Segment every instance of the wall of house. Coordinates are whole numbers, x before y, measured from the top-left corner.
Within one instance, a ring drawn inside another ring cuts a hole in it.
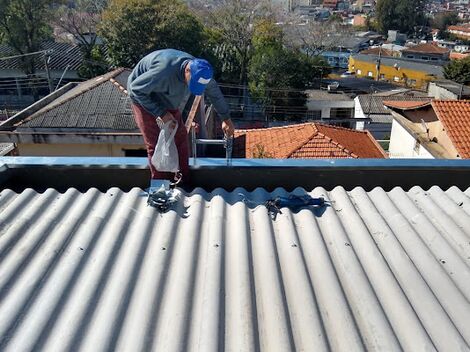
[[[436,99],[452,100],[456,100],[458,98],[457,95],[446,89],[435,84],[435,83],[431,82],[429,85],[428,92],[428,96],[432,97]]]
[[[438,144],[442,146],[452,157],[456,158],[460,158],[460,157],[452,142],[446,132],[441,122],[442,121],[438,121],[427,123],[426,124],[429,129],[429,134],[431,139],[436,137]]]
[[[144,149],[144,146],[119,144],[26,144],[22,143],[18,145],[18,151],[20,156],[104,156],[121,157],[125,156],[125,150],[135,150]]]
[[[355,104],[354,100],[347,101],[321,100],[308,100],[306,104],[308,110],[313,111],[321,111],[321,118],[330,118],[331,114],[331,109],[336,108],[346,108],[354,110]],[[351,113],[351,117],[353,117],[353,110]]]
[[[379,77],[380,80],[385,80],[400,85],[421,89],[425,89],[430,81],[432,80],[431,77],[427,76],[427,72],[419,71],[403,68],[398,69],[392,66],[386,66],[382,64],[380,68]],[[361,61],[358,60],[353,57],[350,57],[349,64],[349,71],[356,73],[356,77],[367,77],[375,80],[377,77],[377,70],[376,63]]]
[[[392,124],[392,128],[389,149],[389,158],[434,158],[423,146],[416,142],[416,138],[412,135],[396,121],[394,120]]]

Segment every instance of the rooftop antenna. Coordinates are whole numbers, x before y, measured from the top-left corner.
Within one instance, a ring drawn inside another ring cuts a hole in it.
[[[424,120],[425,119],[421,119],[421,124],[425,133],[427,134],[428,140],[431,140],[430,137],[429,133],[429,129],[426,124]]]

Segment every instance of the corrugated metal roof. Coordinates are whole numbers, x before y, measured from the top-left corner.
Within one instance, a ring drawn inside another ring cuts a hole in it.
[[[129,74],[127,70],[120,68],[97,78],[94,78],[80,84],[30,116],[19,124],[18,130],[29,129],[88,129],[137,131],[138,128],[132,115],[130,98],[124,90],[126,86],[120,86],[121,82],[125,83]]]
[[[126,193],[114,188],[105,193],[92,189],[82,194],[72,188],[62,194],[50,188],[41,195],[29,188],[18,194],[4,189],[0,195],[0,349],[4,351],[143,350],[314,351],[330,349],[336,351],[376,350],[393,351],[469,350],[470,339],[470,189],[463,192],[454,187],[444,191],[435,186],[426,192],[417,186],[407,192],[398,187],[387,193],[379,187],[368,193],[359,187],[349,192],[339,187],[329,191],[317,187],[309,194],[333,200],[333,206],[319,209],[306,208],[294,213],[285,208],[273,221],[264,206],[254,206],[277,195],[289,195],[282,188],[268,194],[263,188],[249,193],[240,188],[230,193],[220,189],[208,194],[200,188],[184,195],[178,208],[161,215],[146,205],[146,194],[137,187]],[[306,194],[299,187],[294,194]]]
[[[391,115],[390,111],[385,108],[383,101],[415,101],[430,102],[433,98],[426,97],[422,97],[402,95],[385,96],[365,95],[358,95],[359,102],[365,114],[372,114]]]
[[[77,71],[81,65],[83,60],[83,56],[79,47],[68,43],[60,43],[52,41],[46,41],[41,44],[41,50],[52,50],[50,55],[51,59],[49,63],[49,69],[54,70],[65,70],[68,65],[68,70]],[[0,69],[21,69],[22,66],[20,58],[14,58],[0,61]],[[18,52],[6,45],[0,45],[0,57],[6,57],[18,55]],[[45,70],[45,63],[42,55],[38,55],[35,60],[35,70]]]

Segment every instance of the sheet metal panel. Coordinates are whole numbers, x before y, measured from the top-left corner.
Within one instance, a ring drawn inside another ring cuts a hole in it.
[[[184,195],[175,209],[163,214],[146,205],[146,193],[137,187],[126,193],[114,187],[105,193],[92,189],[84,193],[69,188],[64,194],[50,188],[41,194],[29,188],[19,193],[4,189],[0,194],[0,351],[147,351],[221,351],[363,351],[465,351],[470,349],[470,190],[413,187],[409,192],[397,187],[387,193],[380,187],[368,192],[359,187],[349,191],[337,186],[329,192],[317,187],[308,194],[329,199],[332,205],[321,208],[307,207],[295,212],[285,208],[273,220],[263,202],[278,195],[306,194],[301,187],[290,193],[278,188],[272,194],[261,188],[249,193],[241,188],[228,192],[220,188],[208,193],[200,188]]]

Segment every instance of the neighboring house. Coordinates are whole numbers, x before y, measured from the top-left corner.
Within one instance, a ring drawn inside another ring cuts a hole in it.
[[[359,119],[356,124],[355,128],[359,130],[367,130],[378,140],[386,140],[390,139],[393,118],[390,110],[386,109],[383,102],[388,100],[397,101],[414,101],[419,100],[424,102],[428,102],[432,99],[424,97],[420,94],[406,90],[399,90],[382,93],[378,93],[370,95],[360,95],[355,98],[355,118]]]
[[[388,91],[394,89],[399,88],[399,86],[385,81],[374,81],[366,78],[349,77],[345,78],[339,78],[334,80],[330,79],[325,79],[321,82],[326,89],[330,85],[336,85],[338,86],[337,90],[344,92],[348,94],[369,94],[378,91]]]
[[[349,71],[356,73],[356,77],[368,77],[369,79],[382,80],[404,86],[421,89],[426,89],[429,82],[439,78],[443,78],[443,66],[399,58],[381,57],[374,55],[355,54],[351,56],[349,62]]]
[[[451,60],[461,60],[466,58],[470,56],[470,50],[469,52],[465,52],[461,53],[457,52],[451,52],[450,57]]]
[[[433,100],[432,102],[424,103],[420,101],[384,101],[385,105],[392,111],[393,121],[389,150],[390,158],[431,158],[454,159],[470,159],[470,100]]]
[[[330,67],[335,68],[347,69],[348,68],[349,58],[352,54],[349,52],[335,51],[326,51],[321,53],[321,55],[328,63]]]
[[[444,64],[449,61],[450,49],[441,47],[430,43],[424,43],[409,47],[406,48],[401,51],[402,57],[407,59],[427,62],[431,62],[435,64]]]
[[[427,95],[435,99],[451,100],[466,99],[470,99],[470,87],[450,80],[438,80],[430,82]]]
[[[51,41],[46,41],[41,46],[41,50],[46,52],[34,56],[35,60],[35,72],[34,77],[25,75],[21,65],[21,59],[17,57],[8,60],[8,57],[19,55],[13,49],[5,45],[0,45],[0,109],[7,107],[20,110],[33,103],[34,99],[31,87],[35,88],[39,97],[44,97],[50,93],[48,77],[49,72],[51,86],[54,91],[60,80],[62,85],[68,82],[80,80],[78,70],[83,61],[81,50],[78,46],[67,43],[59,43]],[[48,69],[46,71],[46,61],[48,57]]]
[[[457,25],[449,26],[447,29],[447,31],[459,38],[466,40],[469,40],[470,38],[470,23],[463,25]]]
[[[241,130],[235,130],[234,151],[234,158],[269,158],[286,159],[290,158],[299,159],[334,158],[386,158],[386,154],[368,131],[359,131],[314,123],[307,123],[295,125],[263,129]]]
[[[350,127],[351,125],[350,119],[354,118],[354,100],[349,96],[341,92],[330,92],[323,90],[306,90],[307,98],[307,120],[321,120],[325,123],[339,125],[345,127]]]
[[[18,154],[24,156],[128,156],[145,155],[143,140],[133,118],[129,99],[125,89],[130,71],[125,69],[118,69],[99,77],[94,78],[80,84],[70,83],[51,95],[34,104],[27,109],[0,124],[0,141],[13,143],[17,145]]]

